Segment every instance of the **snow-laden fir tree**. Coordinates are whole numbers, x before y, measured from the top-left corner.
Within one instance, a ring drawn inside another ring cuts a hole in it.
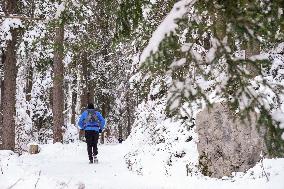
[[[149,94],[152,85],[156,85],[158,89],[154,95],[166,96],[169,115],[181,114],[179,110],[185,111],[185,107],[192,107],[192,102],[200,102],[200,107],[204,101],[209,106],[217,99],[222,99],[227,102],[232,110],[238,111],[238,115],[244,118],[248,116],[251,111],[257,111],[261,114],[259,122],[267,126],[267,142],[270,154],[283,155],[284,147],[281,137],[284,129],[279,127],[277,122],[272,120],[272,109],[279,108],[284,85],[272,79],[269,74],[273,60],[270,50],[284,41],[283,26],[283,1],[261,1],[263,0],[226,2],[214,1],[198,1],[184,0],[176,3],[173,9],[157,29],[142,54],[140,68],[142,75],[139,80],[144,79],[142,93]],[[268,90],[273,92],[273,101],[267,94]],[[189,110],[189,114],[194,112]]]

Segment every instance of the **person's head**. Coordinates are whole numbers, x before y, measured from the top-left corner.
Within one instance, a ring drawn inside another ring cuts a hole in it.
[[[94,109],[94,104],[93,103],[89,103],[87,107],[87,109]]]

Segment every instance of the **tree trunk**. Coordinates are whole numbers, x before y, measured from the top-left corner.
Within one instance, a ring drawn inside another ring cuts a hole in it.
[[[223,39],[226,35],[226,23],[224,18],[224,14],[223,16],[222,12],[219,12],[217,15],[213,16],[215,20],[215,27],[217,36],[214,37],[217,37],[221,42]]]
[[[118,135],[119,133],[118,139],[119,143],[122,143],[123,139],[123,126],[121,122],[121,120],[118,126]],[[122,119],[123,115],[122,110],[120,113],[120,116]]]
[[[3,123],[2,125],[3,121],[2,123],[3,115],[2,117],[3,111],[2,113],[3,109],[3,101],[4,85],[4,81],[2,75],[3,77],[3,69],[5,58],[5,53],[3,49],[2,48],[1,60],[0,65],[1,63],[0,68],[0,148],[1,150],[2,138],[3,134],[2,131]]]
[[[88,103],[94,103],[94,87],[93,82],[89,80],[88,85],[88,93],[87,100],[88,98]],[[90,70],[88,73],[90,74]]]
[[[81,97],[81,103],[83,107],[85,107],[90,103],[94,103],[94,86],[91,80],[90,74],[91,70],[91,65],[88,60],[87,54],[84,52],[82,55],[82,62],[83,86],[83,93]]]
[[[1,99],[0,106],[0,150],[1,148],[3,133],[3,102],[4,86],[4,80],[1,79],[0,81],[1,89],[1,97],[0,101]]]
[[[81,63],[82,67],[82,71],[80,77],[81,77],[81,81],[82,89],[81,87],[82,93],[80,97],[81,109],[81,113],[85,110],[88,103],[87,90],[87,81],[86,77],[87,73],[87,61],[86,54],[84,51],[81,55],[82,62]],[[79,135],[79,139],[82,140],[83,140],[85,134],[83,130],[80,130]]]
[[[33,68],[31,64],[30,66],[28,66],[27,74],[26,89],[26,102],[29,103],[31,99],[31,95],[33,83]],[[28,109],[26,111],[29,116],[30,116],[30,110],[28,106]]]
[[[77,83],[77,74],[76,77],[73,81],[72,84],[72,90],[71,88],[72,92],[72,103],[71,107],[72,111],[71,120],[71,124],[76,125],[75,120],[76,112],[77,96],[77,92],[75,91]]]
[[[12,40],[7,42],[6,58],[4,64],[4,80],[3,103],[3,127],[2,148],[7,150],[11,150],[14,151],[15,147],[15,119],[14,121],[15,112],[16,96],[15,98],[16,92],[16,78],[17,74],[16,61],[16,51],[17,35],[17,31],[13,30],[11,32],[12,36]]]
[[[83,92],[81,96],[81,110],[84,110],[88,103],[88,88],[87,73],[88,69],[87,68],[88,64],[87,66],[87,56],[85,52],[83,52],[82,55],[82,86],[83,84],[82,88],[82,92]]]
[[[107,105],[107,100],[104,96],[103,98],[102,111],[102,115],[105,119],[107,112],[107,108],[106,103]],[[105,139],[104,132],[102,132],[101,135],[100,140],[101,144],[104,144],[105,140],[103,139]]]
[[[245,45],[244,50],[245,48],[245,58],[246,60],[250,58],[252,56],[260,54],[260,44],[257,40],[253,39],[250,40],[250,41],[245,44],[243,45]],[[253,65],[249,64],[245,66],[247,67],[246,68],[249,72],[252,78],[253,77],[254,77],[260,74],[259,70]]]
[[[129,90],[129,88],[126,95],[126,101],[127,107],[126,105],[127,117],[127,137],[130,135],[131,131],[131,118],[130,105]]]
[[[54,71],[53,86],[53,138],[53,142],[63,142],[62,128],[64,125],[64,118],[63,114],[64,108],[64,88],[63,84],[64,74],[63,56],[63,52],[64,30],[64,25],[60,25],[60,26],[56,28],[55,44],[54,57],[54,66],[53,73]]]
[[[3,113],[2,142],[2,149],[6,150],[10,150],[15,151],[15,123],[14,116],[15,118],[16,90],[16,78],[17,74],[16,61],[16,45],[17,41],[18,33],[16,29],[12,29],[10,30],[12,38],[11,40],[7,41],[7,45],[5,54],[4,69],[4,82],[3,101],[2,105],[3,109]],[[7,0],[3,2],[3,9],[6,15],[12,14],[16,13],[17,4],[17,0]]]

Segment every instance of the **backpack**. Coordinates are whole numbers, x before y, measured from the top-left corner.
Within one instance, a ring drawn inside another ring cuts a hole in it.
[[[92,109],[93,110],[87,110],[88,115],[87,116],[85,120],[84,119],[85,126],[88,122],[90,125],[94,125],[98,124],[99,126],[99,121],[96,113],[97,113],[96,111]]]

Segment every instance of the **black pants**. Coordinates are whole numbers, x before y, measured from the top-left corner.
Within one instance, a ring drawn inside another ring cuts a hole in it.
[[[87,144],[87,149],[90,162],[91,161],[93,160],[93,156],[96,156],[98,154],[98,150],[97,146],[99,137],[99,133],[95,131],[91,131],[87,130],[85,132],[85,136]]]

